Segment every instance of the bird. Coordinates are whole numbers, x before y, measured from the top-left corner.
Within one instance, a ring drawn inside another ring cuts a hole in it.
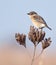
[[[37,13],[34,11],[30,11],[32,12],[27,13],[27,16],[28,14],[34,26],[39,29],[42,29],[46,27],[50,30],[52,30],[47,24],[43,17],[42,17]]]

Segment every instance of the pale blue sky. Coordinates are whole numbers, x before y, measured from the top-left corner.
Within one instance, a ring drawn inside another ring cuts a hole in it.
[[[45,19],[47,23],[52,29],[52,31],[51,31],[46,28],[44,30],[48,33],[46,34],[48,38],[50,36],[52,38],[52,42],[53,40],[51,47],[50,45],[50,49],[54,49],[52,50],[56,49],[56,1],[54,0],[0,0],[0,43],[6,42],[4,43],[9,42],[7,43],[12,42],[12,39],[15,44],[16,42],[14,37],[15,33],[17,33],[18,32],[27,34],[29,30],[29,26],[34,24],[31,23],[31,21],[28,16],[27,13],[33,10],[34,11],[38,12],[38,14],[39,14]]]

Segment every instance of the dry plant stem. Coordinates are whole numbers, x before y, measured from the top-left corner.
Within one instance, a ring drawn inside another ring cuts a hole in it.
[[[42,49],[41,53],[35,58],[35,60],[39,58],[42,54],[44,50]]]
[[[34,49],[34,51],[32,60],[31,65],[33,65],[34,60],[35,58],[36,46],[35,44]]]
[[[36,58],[39,58],[42,54],[44,50],[42,48],[42,50],[38,57]]]

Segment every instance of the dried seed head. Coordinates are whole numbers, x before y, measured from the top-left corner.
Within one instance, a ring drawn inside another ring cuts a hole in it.
[[[15,37],[17,42],[21,41],[21,37],[20,33],[17,34],[16,32]]]
[[[47,39],[42,40],[42,48],[44,49],[50,46],[51,42],[51,38],[47,38],[49,39],[45,38]]]
[[[39,34],[39,38],[38,42],[40,42],[44,39],[45,35],[45,32],[44,31],[40,31]]]
[[[29,40],[31,40],[31,43],[32,41],[35,46],[36,38],[36,34],[32,32],[29,32],[28,35]]]
[[[33,27],[35,26],[30,26],[30,32],[28,34],[29,41],[30,39],[34,44],[34,46],[37,41],[38,43],[42,41],[43,40],[45,36],[45,32],[41,30],[40,31],[37,29]]]
[[[16,32],[15,36],[16,40],[19,44],[24,46],[25,48],[26,46],[26,35],[18,33],[18,35]]]
[[[26,35],[22,34],[21,35],[21,44],[25,46],[23,47],[26,47],[26,41],[25,43],[26,39]]]
[[[28,34],[29,41],[30,39],[32,43],[33,41],[34,46],[36,42],[36,34],[34,26],[30,26],[30,32]]]
[[[35,32],[34,26],[30,26],[30,32]]]
[[[42,31],[36,31],[37,41],[40,42],[44,39],[45,35],[45,32],[41,30]]]

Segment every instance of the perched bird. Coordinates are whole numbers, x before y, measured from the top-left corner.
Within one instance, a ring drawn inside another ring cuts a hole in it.
[[[44,28],[45,27],[46,27],[51,30],[52,30],[47,24],[43,18],[34,11],[30,11],[32,12],[27,13],[32,21],[32,22],[34,25],[36,27],[40,29]]]

